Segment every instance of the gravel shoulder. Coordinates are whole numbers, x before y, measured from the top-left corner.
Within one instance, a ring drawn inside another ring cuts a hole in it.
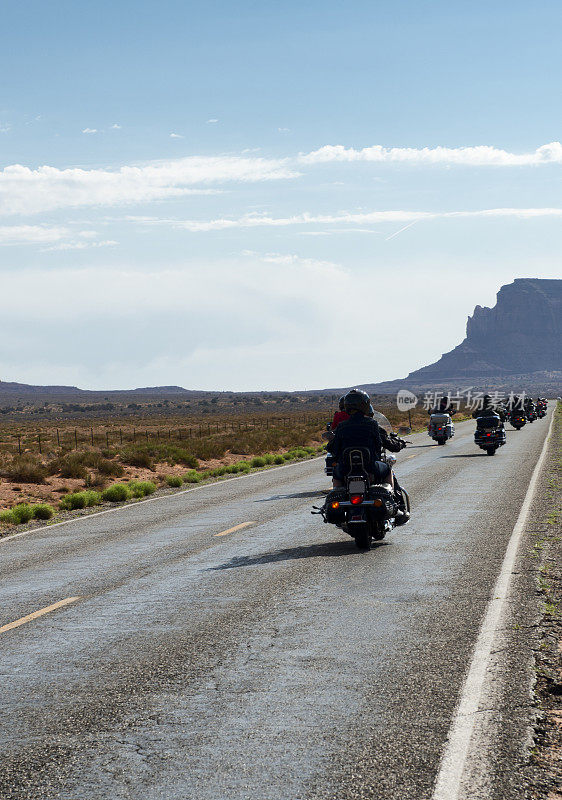
[[[533,578],[537,614],[536,627],[531,638],[534,650],[533,676],[534,680],[533,695],[535,718],[527,762],[524,768],[526,796],[530,800],[554,800],[562,797],[562,543],[562,403],[557,409],[541,487],[537,495],[527,533],[526,562]]]

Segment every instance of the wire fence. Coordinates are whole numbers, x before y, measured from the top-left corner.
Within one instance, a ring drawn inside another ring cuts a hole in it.
[[[257,429],[286,428],[299,424],[321,423],[327,415],[320,413],[298,414],[287,417],[275,417],[265,416],[258,418],[231,420],[205,421],[179,427],[146,425],[137,427],[112,425],[80,427],[51,428],[39,430],[22,430],[18,432],[0,432],[0,452],[22,455],[31,452],[42,454],[54,451],[55,449],[76,450],[86,447],[110,448],[130,444],[172,441],[187,442],[191,439],[208,438],[214,436],[240,433]]]

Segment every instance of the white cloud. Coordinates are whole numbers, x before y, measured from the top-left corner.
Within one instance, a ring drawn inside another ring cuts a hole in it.
[[[11,129],[11,125],[7,123],[0,123],[0,133],[8,133]]]
[[[171,133],[170,134],[170,138],[177,139],[181,139],[185,138],[181,135],[173,132]]]
[[[50,245],[42,248],[43,252],[54,250],[81,250],[115,245],[118,243],[111,240],[97,241],[98,234],[93,230],[76,230],[66,226],[30,225],[20,225],[18,226],[0,226],[0,246],[39,245]]]
[[[70,230],[66,227],[52,227],[41,225],[32,226],[28,225],[22,225],[18,226],[0,226],[0,245],[40,244],[60,241],[72,235]]]
[[[207,120],[207,124],[214,124],[219,122],[219,120],[215,118],[212,118]]]
[[[193,232],[202,232],[240,228],[271,227],[286,227],[296,225],[321,224],[327,225],[340,224],[375,224],[393,222],[405,224],[425,220],[464,218],[509,217],[524,219],[543,217],[562,217],[562,208],[494,208],[471,211],[428,212],[422,211],[391,210],[353,213],[347,212],[333,215],[325,214],[314,215],[307,212],[289,217],[274,217],[256,214],[247,214],[237,218],[219,218],[211,220],[157,220],[154,224],[163,224]]]
[[[278,132],[287,133],[291,131],[291,129],[286,127],[278,127]]]
[[[88,128],[83,129],[82,132],[84,134],[94,134],[98,133],[98,129],[95,129],[87,127]]]
[[[115,130],[119,130],[123,127],[119,124],[115,123],[111,125],[111,128]]]
[[[63,242],[44,248],[43,247],[43,252],[57,251],[80,250],[102,248],[115,246],[119,243],[114,240],[104,240],[100,241],[73,241]]]
[[[469,147],[451,148],[438,146],[433,148],[389,148],[377,145],[361,149],[347,148],[342,145],[327,145],[309,153],[300,155],[298,161],[303,164],[318,164],[334,162],[361,162],[439,165],[490,166],[521,166],[553,163],[562,164],[562,143],[552,142],[542,146],[531,152],[518,154],[486,145]]]
[[[184,196],[193,192],[192,186],[216,183],[266,181],[293,178],[299,175],[285,160],[230,156],[190,157],[166,161],[151,162],[140,166],[124,166],[117,170],[72,168],[64,169],[48,166],[33,169],[20,165],[9,166],[0,172],[0,214],[30,214],[56,209],[83,206],[107,206],[136,203]]]

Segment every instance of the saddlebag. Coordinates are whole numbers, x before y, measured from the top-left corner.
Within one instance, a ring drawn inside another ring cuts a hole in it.
[[[335,489],[326,496],[324,507],[324,515],[325,521],[332,524],[336,524],[345,522],[346,516],[345,510],[334,505],[342,501],[347,499],[347,492],[343,489]]]

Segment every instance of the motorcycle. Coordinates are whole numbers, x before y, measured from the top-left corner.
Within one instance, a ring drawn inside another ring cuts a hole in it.
[[[527,420],[524,412],[520,411],[512,411],[509,416],[509,421],[513,427],[517,430],[519,430],[526,424]]]
[[[489,456],[493,456],[498,448],[506,444],[506,436],[505,431],[499,416],[493,416],[477,417],[476,422],[477,426],[474,437],[475,443],[482,449],[486,451]]]
[[[547,405],[546,401],[539,401],[536,406],[537,414],[538,418],[542,418],[541,419],[545,417],[547,413]]]
[[[534,404],[533,405],[528,407],[526,410],[526,415],[527,419],[530,423],[534,422],[537,418],[537,413]]]
[[[382,461],[388,466],[388,470],[381,470],[380,474],[370,475],[365,465],[370,461],[370,454],[367,449],[358,447],[344,450],[343,458],[349,470],[343,487],[334,489],[328,494],[322,507],[314,507],[312,513],[322,515],[324,523],[334,524],[354,539],[357,547],[362,550],[369,550],[373,540],[380,541],[395,527],[409,521],[410,501],[408,493],[401,488],[405,516],[401,510],[391,482],[391,469],[396,460],[392,454],[383,451]],[[375,418],[391,437],[403,443],[393,432],[389,421],[381,414],[375,411]]]
[[[454,436],[455,431],[451,416],[447,413],[431,413],[430,420],[428,426],[428,435],[440,445],[444,445],[446,441]]]

